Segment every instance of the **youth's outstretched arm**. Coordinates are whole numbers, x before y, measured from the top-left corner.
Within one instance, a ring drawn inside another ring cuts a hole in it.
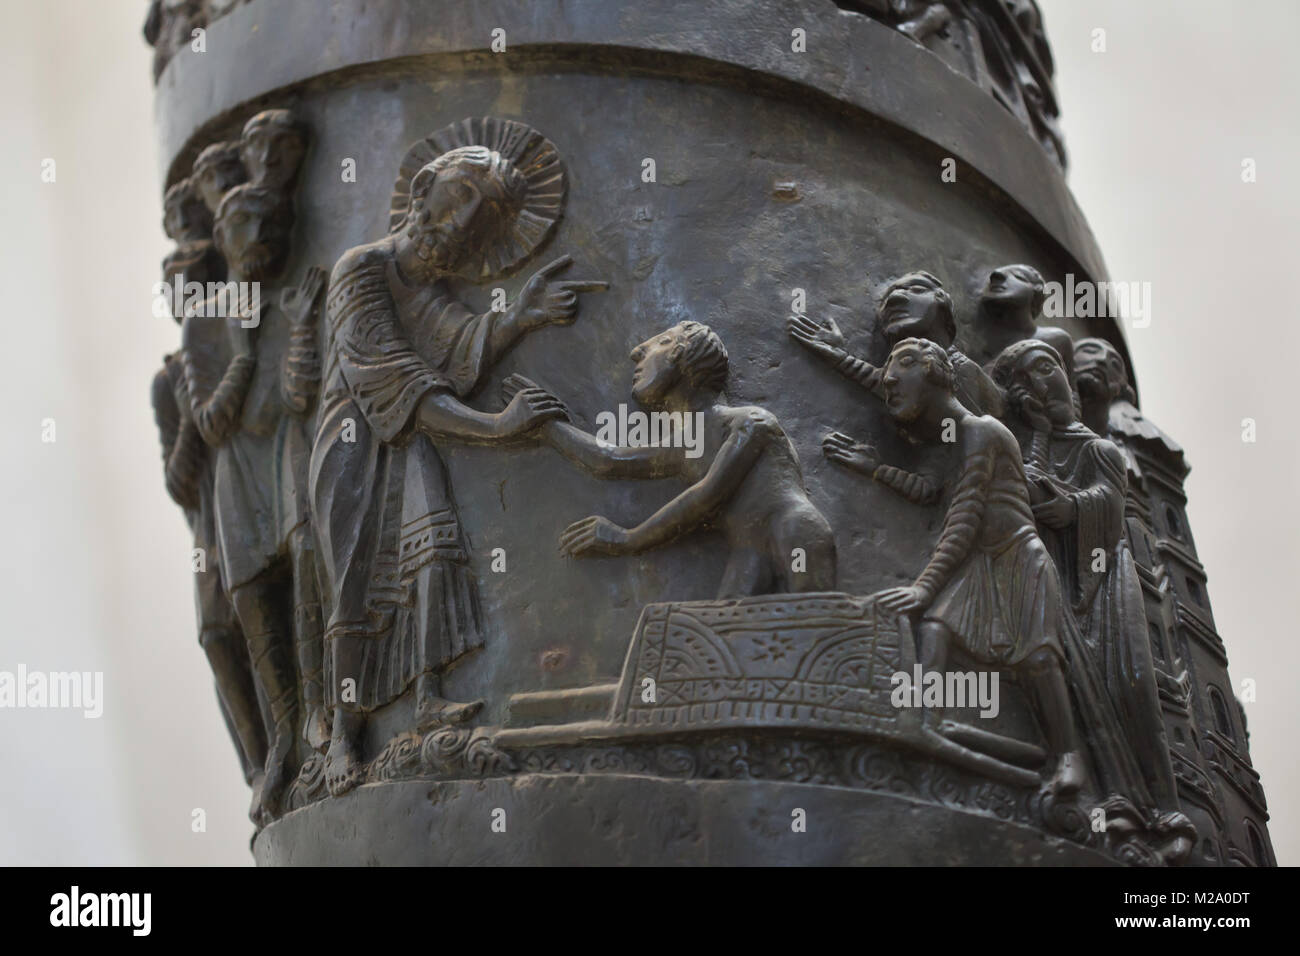
[[[668,447],[622,446],[600,442],[592,435],[565,422],[555,421],[546,425],[542,433],[543,438],[565,458],[597,477],[604,479],[653,479],[671,476],[680,470],[682,450]]]
[[[651,479],[667,477],[677,473],[681,466],[681,450],[667,447],[633,446],[622,446],[601,442],[594,436],[564,421],[555,421],[547,424],[540,432],[542,438],[568,460],[600,479]],[[509,403],[520,390],[530,390],[546,394],[551,394],[531,380],[519,374],[512,374],[502,383],[502,396]]]
[[[705,476],[661,508],[647,520],[631,530],[624,530],[601,516],[590,516],[569,526],[561,535],[561,549],[572,555],[638,553],[669,542],[684,532],[703,523],[721,508],[740,485],[766,446],[775,424],[773,420],[755,415],[735,429],[724,442]]]

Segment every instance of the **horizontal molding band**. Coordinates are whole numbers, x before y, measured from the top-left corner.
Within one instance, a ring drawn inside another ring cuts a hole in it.
[[[708,83],[727,73],[779,81],[796,96],[801,87],[907,131],[974,170],[1044,231],[1089,279],[1106,278],[1103,256],[1059,169],[1020,123],[978,86],[893,29],[822,0],[506,0],[252,0],[208,27],[205,53],[183,48],[169,63],[156,89],[156,120],[162,172],[169,182],[178,176],[177,161],[191,154],[204,128],[258,100],[308,83],[335,82],[344,86],[350,73],[409,72],[412,58],[457,56],[487,70],[499,57],[502,71],[543,60],[599,75],[619,64],[648,64]],[[806,30],[807,53],[791,53],[791,30]],[[493,30],[504,28],[507,53],[491,53]]]

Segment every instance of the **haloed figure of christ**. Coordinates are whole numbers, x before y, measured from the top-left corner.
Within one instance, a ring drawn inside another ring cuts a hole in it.
[[[690,486],[635,528],[626,529],[597,514],[574,523],[561,534],[561,548],[572,556],[636,554],[667,543],[687,532],[715,525],[727,538],[729,553],[718,595],[722,597],[829,590],[836,584],[835,548],[829,523],[808,498],[796,451],[773,414],[756,406],[728,406],[721,396],[728,377],[728,353],[718,336],[709,327],[687,320],[646,340],[633,350],[633,397],[646,408],[683,417],[699,415],[703,426],[703,453],[694,458],[678,447],[617,446],[603,442],[566,422],[549,422],[542,431],[546,441],[580,467],[602,478],[681,478]],[[507,393],[533,383],[514,375],[506,383]]]
[[[452,296],[446,281],[455,276],[482,276],[482,263],[494,244],[507,242],[529,198],[530,182],[501,152],[470,144],[443,152],[412,177],[407,214],[387,237],[346,251],[334,268],[325,302],[329,325],[324,388],[310,471],[312,511],[329,607],[326,631],[325,694],[335,716],[326,761],[326,785],[337,795],[359,783],[359,736],[369,712],[389,704],[415,684],[415,720],[418,730],[468,720],[482,707],[482,701],[452,702],[441,697],[440,674],[483,642],[476,588],[446,471],[437,449],[438,442],[499,443],[522,438],[542,423],[565,414],[558,400],[538,390],[522,389],[500,414],[474,410],[463,401],[506,350],[524,333],[576,318],[577,293],[602,287],[601,283],[560,281],[551,277],[570,263],[566,256],[542,269],[526,283],[518,300],[505,311],[476,314]]]

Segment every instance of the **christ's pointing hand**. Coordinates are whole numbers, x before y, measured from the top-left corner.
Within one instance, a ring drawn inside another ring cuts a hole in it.
[[[571,324],[577,317],[578,293],[600,291],[608,289],[608,283],[600,280],[561,280],[551,278],[571,266],[573,261],[570,256],[564,255],[538,270],[525,284],[514,308],[529,329],[541,328],[551,324]]]

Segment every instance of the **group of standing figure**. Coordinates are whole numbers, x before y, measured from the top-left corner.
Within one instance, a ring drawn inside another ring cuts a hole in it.
[[[795,315],[788,322],[792,337],[881,401],[915,451],[907,469],[882,463],[875,448],[835,431],[822,444],[827,458],[888,487],[915,504],[945,503],[945,521],[931,558],[912,585],[880,593],[879,605],[916,621],[918,659],[925,669],[944,672],[956,651],[975,665],[1009,671],[1025,691],[1053,757],[1043,787],[1057,799],[1068,799],[1087,784],[1126,825],[1162,834],[1175,852],[1185,852],[1195,834],[1179,806],[1158,697],[1140,581],[1127,537],[1128,462],[1123,449],[1079,420],[1085,406],[1105,432],[1110,404],[1131,397],[1122,357],[1110,343],[1090,338],[1075,343],[1066,331],[1036,323],[1044,302],[1044,280],[1032,266],[1012,265],[991,271],[972,321],[958,330],[951,299],[936,277],[920,271],[891,282],[880,300],[877,325],[891,349],[880,369],[848,353],[836,324]]]
[[[559,401],[534,386],[517,389],[501,413],[482,412],[463,403],[496,361],[525,333],[575,319],[578,294],[605,284],[556,278],[570,263],[563,257],[535,273],[510,307],[478,314],[452,296],[447,280],[506,271],[528,256],[549,233],[534,211],[554,203],[555,165],[535,160],[550,144],[523,125],[489,120],[453,134],[481,133],[532,157],[527,174],[503,152],[471,142],[443,151],[406,181],[389,235],[344,253],[330,275],[310,267],[296,287],[279,282],[289,256],[298,169],[307,147],[306,131],[287,110],[270,110],[251,117],[237,142],[213,144],[199,154],[190,176],[167,190],[164,226],[178,246],[164,261],[164,282],[258,284],[253,310],[231,316],[215,300],[187,301],[174,317],[181,325],[181,350],[166,357],[152,387],[169,493],[184,508],[194,532],[199,625],[223,709],[253,791],[252,818],[262,825],[279,815],[294,771],[312,751],[325,752],[328,789],[339,794],[361,782],[360,740],[367,716],[415,687],[415,724],[421,730],[471,719],[483,702],[456,703],[440,697],[439,674],[483,641],[476,588],[447,475],[434,442],[501,443],[524,440],[543,422],[566,414]]]
[[[213,296],[175,294],[175,318],[181,325],[181,349],[167,357],[153,384],[153,403],[161,434],[168,491],[185,510],[194,532],[199,636],[212,666],[222,707],[254,795],[252,816],[261,823],[276,813],[290,774],[299,729],[313,747],[329,738],[322,702],[321,608],[305,491],[309,425],[320,378],[316,314],[326,274],[309,269],[299,288],[285,288],[278,282],[289,255],[294,218],[293,194],[307,142],[306,132],[287,110],[269,110],[250,118],[238,141],[211,144],[196,158],[191,175],[170,187],[165,198],[165,229],[178,246],[164,261],[164,283],[219,292]],[[242,287],[256,293],[224,296],[224,289]],[[229,304],[245,306],[240,314],[229,314]]]

